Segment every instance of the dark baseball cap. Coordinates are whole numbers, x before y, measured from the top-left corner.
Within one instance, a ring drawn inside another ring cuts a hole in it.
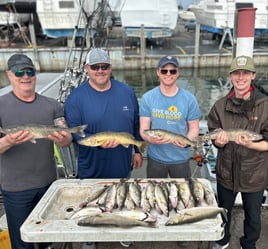
[[[158,68],[161,68],[168,64],[172,64],[176,67],[177,67],[178,69],[179,65],[177,58],[173,56],[167,55],[169,56],[165,56],[161,58],[158,64]]]
[[[35,69],[35,68],[31,59],[25,55],[21,54],[15,54],[11,56],[8,61],[8,70],[15,72],[24,68],[30,68]]]

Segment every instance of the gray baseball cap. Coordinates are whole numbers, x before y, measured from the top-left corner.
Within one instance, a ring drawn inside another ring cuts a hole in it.
[[[35,69],[35,68],[31,59],[27,56],[23,54],[15,54],[11,56],[8,61],[8,70],[15,72],[24,68],[30,68]]]
[[[91,65],[102,63],[109,64],[111,64],[110,59],[110,58],[107,52],[102,49],[98,48],[93,48],[95,49],[90,50],[87,55],[86,58],[86,64]]]

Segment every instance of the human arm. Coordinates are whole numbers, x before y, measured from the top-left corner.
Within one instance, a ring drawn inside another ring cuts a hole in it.
[[[198,137],[199,133],[199,119],[194,120],[188,121],[188,132],[187,137],[191,140],[193,140]]]
[[[268,142],[263,140],[258,142],[254,142],[248,139],[248,138],[249,137],[240,135],[235,138],[235,143],[242,145],[248,148],[249,149],[251,149],[259,151],[268,151]]]
[[[19,131],[17,132],[12,134],[8,134],[0,138],[0,154],[2,154],[8,150],[12,147],[19,144],[23,143],[27,141],[29,141],[33,139],[33,137],[30,133],[29,131]]]

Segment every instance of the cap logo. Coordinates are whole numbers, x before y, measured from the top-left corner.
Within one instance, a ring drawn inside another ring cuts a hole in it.
[[[168,56],[166,57],[168,60],[172,60],[172,56]]]
[[[247,63],[247,58],[243,57],[241,57],[237,59],[237,65],[240,66],[245,66]]]

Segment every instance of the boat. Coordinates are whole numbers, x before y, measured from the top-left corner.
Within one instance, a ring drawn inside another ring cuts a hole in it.
[[[58,1],[50,0],[46,1],[42,0],[36,0],[36,11],[44,34],[51,38],[66,37],[72,37],[75,30],[76,32],[76,36],[84,37],[85,32],[89,32],[89,36],[92,38],[96,34],[105,34],[106,28],[111,27],[112,25],[112,18],[113,14],[109,6],[108,0],[104,0],[102,1],[98,0],[64,1]]]
[[[191,10],[195,13],[196,21],[201,25],[200,29],[213,33],[223,34],[224,29],[229,29],[233,30],[235,22],[235,13],[237,9],[242,8],[256,8],[255,25],[255,35],[266,33],[268,33],[268,0],[207,0],[203,0],[195,5],[191,5]]]
[[[171,37],[174,33],[177,23],[178,14],[177,1],[175,0],[155,1],[151,1],[137,0],[135,1],[125,1],[121,11],[121,22],[127,36],[130,37],[141,37],[141,30],[143,25],[144,34],[145,38],[150,39],[156,38]]]
[[[20,13],[20,14],[12,12],[4,11],[0,11],[0,26],[7,26],[15,24],[18,22],[21,23],[25,23],[29,22],[30,18],[30,14],[28,13]]]
[[[25,29],[24,29],[30,21],[31,12],[32,13],[36,12],[35,11],[35,0],[28,0],[30,1],[22,0],[0,0],[0,39],[1,43],[0,47],[2,47],[4,43],[10,40],[14,40],[19,34],[25,33]]]

